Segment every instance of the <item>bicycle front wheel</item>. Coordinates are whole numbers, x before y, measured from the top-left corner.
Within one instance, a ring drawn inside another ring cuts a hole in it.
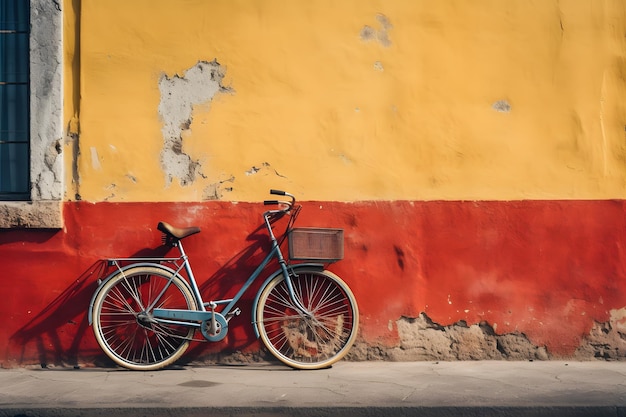
[[[307,312],[302,312],[294,304],[289,294],[287,283],[282,275],[275,278],[262,290],[257,309],[257,326],[261,339],[269,351],[278,359],[287,365],[299,369],[318,369],[328,367],[345,356],[353,344],[356,337],[358,325],[358,309],[356,301],[350,289],[338,276],[328,271],[298,270],[296,276],[291,277],[295,295]]]
[[[103,350],[112,360],[121,366],[135,370],[156,370],[172,364],[184,353],[194,332],[193,328],[187,326],[161,323],[155,320],[152,314],[154,308],[197,310],[197,304],[186,281],[158,267],[140,266],[125,270],[107,281],[96,296],[93,309],[93,327],[96,339]]]

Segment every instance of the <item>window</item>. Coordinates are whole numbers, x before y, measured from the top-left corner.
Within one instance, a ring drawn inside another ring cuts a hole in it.
[[[64,143],[63,124],[63,15],[61,4],[75,4],[56,0],[0,0],[0,228],[59,228],[63,226],[62,209],[64,165],[63,156]]]
[[[29,9],[29,0],[0,0],[0,200],[30,200],[30,186],[29,131],[30,127],[29,106],[29,30],[30,26]]]

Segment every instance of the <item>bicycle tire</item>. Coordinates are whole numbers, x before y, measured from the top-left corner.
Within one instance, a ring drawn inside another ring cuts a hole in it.
[[[128,369],[148,371],[163,368],[175,362],[185,352],[194,333],[194,328],[180,325],[173,325],[158,323],[150,319],[152,308],[167,308],[197,310],[197,304],[187,283],[180,277],[158,267],[140,266],[124,270],[106,282],[96,296],[93,309],[93,329],[97,342],[109,358],[119,365]],[[159,301],[154,299],[161,294]]]
[[[286,365],[298,369],[316,369],[327,368],[344,357],[356,339],[359,316],[356,300],[351,290],[338,276],[328,271],[301,269],[291,279],[295,293],[302,305],[311,313],[307,316],[298,312],[289,295],[286,282],[281,274],[268,283],[261,293],[257,309],[257,327],[263,343],[274,356]]]

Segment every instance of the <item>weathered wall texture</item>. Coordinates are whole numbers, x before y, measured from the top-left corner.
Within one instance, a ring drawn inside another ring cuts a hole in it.
[[[439,200],[598,199],[622,198],[625,194],[624,93],[624,3],[619,0],[595,1],[445,1],[334,2],[234,1],[223,5],[190,0],[173,7],[169,0],[135,2],[82,1],[81,64],[81,195],[87,201],[181,201],[202,199],[205,188],[229,179],[226,200],[257,201],[269,186],[289,188],[307,199],[342,201],[385,200]],[[171,99],[181,113],[188,112],[194,95],[163,96],[162,80],[181,78],[198,63],[219,61],[218,79],[210,79],[209,70],[196,76],[204,78],[204,92],[212,98],[192,105],[192,117],[181,120],[182,152],[204,176],[167,188],[160,154],[168,134],[159,107]],[[228,94],[211,92],[218,88],[230,90]]]
[[[202,61],[184,72],[182,76],[175,75],[171,78],[164,74],[159,81],[159,88],[161,99],[158,109],[159,115],[163,122],[162,132],[164,140],[164,145],[161,154],[161,163],[165,176],[166,188],[170,185],[173,179],[178,179],[181,185],[189,185],[195,181],[198,176],[204,177],[200,168],[200,161],[191,159],[188,155],[183,152],[184,138],[188,134],[192,124],[194,107],[209,103],[217,93],[229,92],[229,88],[222,87],[221,82],[224,76],[219,63],[215,60],[211,62]]]
[[[31,115],[35,121],[31,130],[31,165],[32,199],[36,201],[61,201],[63,193],[64,160],[61,155],[63,146],[62,105],[62,50],[60,42],[62,38],[61,15],[62,11],[51,2],[38,1],[31,2],[31,40],[30,44],[31,96]]]
[[[353,359],[393,359],[564,358],[625,357],[623,248],[626,244],[625,203],[616,201],[451,202],[305,202],[298,223],[302,226],[335,226],[345,229],[345,259],[331,266],[331,270],[344,277],[353,290],[361,311],[360,339],[351,355]],[[89,363],[102,359],[84,314],[95,287],[101,258],[164,254],[156,223],[161,219],[179,225],[202,225],[203,232],[187,239],[186,248],[207,299],[231,297],[260,259],[260,249],[267,246],[267,239],[259,228],[264,207],[258,203],[212,202],[67,203],[64,210],[66,230],[27,234],[17,230],[0,234],[6,275],[16,280],[0,280],[0,290],[5,296],[1,307],[9,318],[0,329],[0,340],[8,341],[4,364],[43,362]],[[202,359],[221,350],[255,355],[258,350],[250,324],[254,287],[241,304],[242,315],[232,320],[228,337],[217,345],[196,345],[187,359]]]
[[[0,311],[8,320],[0,329],[0,340],[7,342],[2,366],[30,363],[98,363],[102,360],[84,315],[94,286],[99,258],[160,252],[156,222],[202,226],[204,232],[189,239],[188,251],[207,297],[228,294],[233,283],[244,279],[265,240],[256,235],[268,188],[283,188],[306,202],[299,225],[344,227],[347,258],[331,267],[352,286],[361,308],[360,340],[350,355],[353,359],[424,360],[475,359],[626,358],[625,210],[626,182],[626,37],[626,3],[620,0],[402,1],[264,1],[78,0],[63,3],[66,140],[62,152],[65,174],[64,230],[13,230],[0,233],[0,255],[13,280],[0,279],[0,291],[8,296]],[[186,358],[200,361],[222,350],[239,358],[258,355],[245,307],[227,339],[217,345],[196,345]]]

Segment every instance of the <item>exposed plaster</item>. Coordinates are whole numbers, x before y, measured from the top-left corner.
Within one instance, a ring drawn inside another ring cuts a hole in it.
[[[626,335],[626,307],[619,309],[614,309],[610,310],[610,322],[612,326],[618,331]]]
[[[602,323],[596,322],[576,352],[576,357],[590,357],[611,360],[626,360],[626,307],[611,310],[609,320]]]
[[[61,88],[62,58],[60,44],[61,31],[60,22],[61,13],[52,3],[44,1],[31,1],[31,35],[30,40],[31,62],[31,182],[32,186],[31,197],[32,201],[45,200],[61,200],[63,190],[63,163],[61,143],[63,134],[62,123]],[[53,32],[57,36],[50,36]]]
[[[235,180],[234,175],[229,178],[209,185],[203,191],[203,200],[221,200],[223,196],[224,192],[232,192],[234,187],[230,186],[224,187],[224,184],[228,183],[232,184]]]
[[[433,322],[425,313],[421,313],[417,318],[403,317],[390,323],[390,330],[396,327],[400,341],[398,346],[393,347],[377,346],[357,341],[347,357],[353,360],[380,360],[403,361],[430,360],[546,360],[550,357],[545,347],[535,345],[522,333],[497,334],[491,326],[485,322],[469,325],[463,321],[445,326]]]
[[[267,162],[263,162],[259,168],[255,165],[245,172],[245,176],[250,176],[255,175],[262,171],[269,171],[273,172],[276,176],[283,178],[287,178],[285,176],[280,174],[277,170],[273,169],[269,163]]]
[[[97,150],[94,146],[90,147],[90,152],[92,164],[92,168],[95,170],[100,170],[102,169],[100,161]]]
[[[375,41],[388,48],[391,44],[389,37],[389,30],[393,27],[389,20],[385,15],[381,14],[377,14],[376,19],[378,22],[379,29],[376,29],[366,24],[361,30],[360,35],[361,40],[366,41]]]
[[[185,71],[181,77],[177,74],[170,78],[165,73],[159,81],[159,88],[161,95],[158,111],[163,123],[162,132],[164,146],[161,152],[161,165],[164,171],[166,187],[170,185],[176,177],[183,186],[193,183],[198,176],[204,177],[200,161],[185,153],[183,143],[183,133],[190,130],[193,120],[193,109],[195,105],[203,104],[211,101],[218,92],[232,92],[231,88],[222,86],[224,70],[217,61],[213,60],[212,62],[200,61],[194,66]]]
[[[80,189],[80,178],[78,162],[81,153],[80,150],[80,141],[78,117],[75,116],[68,122],[66,136],[66,143],[72,146],[71,147],[72,189],[76,201],[81,200]]]
[[[495,111],[503,113],[508,113],[511,111],[511,107],[510,103],[506,100],[500,100],[493,103],[492,107]]]
[[[361,340],[357,341],[348,355],[349,360],[380,360],[403,361],[430,360],[548,360],[554,357],[544,346],[536,346],[522,333],[496,334],[494,327],[484,322],[469,325],[463,321],[444,326],[432,321],[425,313],[421,313],[417,318],[402,317],[398,320],[390,322],[388,327],[391,332],[396,327],[399,339],[399,345],[390,347],[369,344]],[[610,311],[609,321],[602,323],[596,322],[587,336],[581,338],[580,344],[573,356],[578,360],[592,360],[596,359],[615,360],[626,360],[626,306],[624,308]]]
[[[469,325],[463,321],[446,326],[435,323],[423,312],[418,318],[403,317],[396,321],[400,342],[400,346],[389,351],[390,359],[397,360],[420,360],[487,360],[504,359],[519,360],[548,359],[548,353],[544,346],[535,346],[523,333],[496,334],[494,328],[485,322]]]

